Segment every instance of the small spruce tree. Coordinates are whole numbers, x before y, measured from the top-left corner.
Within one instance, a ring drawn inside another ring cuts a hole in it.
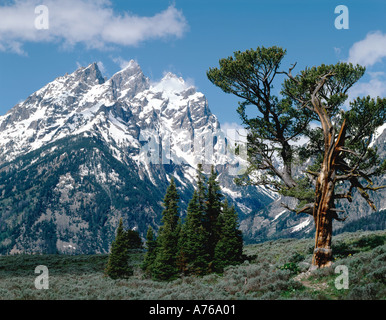
[[[128,230],[125,232],[127,244],[129,250],[136,249],[141,249],[142,247],[142,241],[138,231],[134,230]]]
[[[162,214],[162,224],[159,231],[159,235],[157,241],[158,246],[157,253],[152,269],[152,275],[155,280],[174,280],[178,275],[179,271],[177,265],[177,258],[178,250],[177,246],[179,235],[179,209],[178,207],[179,197],[174,179],[172,178],[164,199],[164,206],[165,208]]]
[[[105,270],[106,274],[113,279],[123,278],[127,278],[133,274],[133,269],[129,265],[129,254],[127,244],[127,238],[125,232],[123,228],[123,224],[122,219],[120,219],[115,240],[112,242],[110,255]]]
[[[187,274],[205,275],[208,271],[209,256],[207,247],[208,235],[203,224],[203,213],[201,210],[199,190],[195,190],[192,198],[188,205],[186,220],[183,233],[184,237],[183,244],[185,257],[185,269]]]
[[[157,240],[153,230],[151,226],[149,226],[146,237],[146,247],[147,251],[145,255],[144,260],[141,266],[142,270],[147,273],[150,274],[152,273],[152,268],[156,257],[157,251],[156,253],[157,247]]]
[[[221,189],[217,180],[218,175],[215,170],[213,165],[211,169],[211,174],[208,180],[207,187],[206,201],[205,214],[205,226],[208,236],[207,242],[208,244],[208,250],[209,258],[212,262],[214,258],[214,252],[217,241],[218,242],[220,234],[218,218],[221,213],[222,207],[222,200],[223,196],[221,192]]]
[[[176,262],[177,266],[181,273],[186,274],[188,273],[188,266],[187,268],[188,262],[186,250],[186,224],[185,224],[181,222],[180,225],[180,230],[179,237],[177,245],[178,249],[177,260]]]
[[[203,172],[202,164],[198,164],[197,171],[197,190],[198,210],[202,213],[204,213],[206,209],[206,201],[207,193],[206,178]]]
[[[225,267],[231,265],[235,265],[241,262],[242,260],[243,243],[242,232],[239,230],[238,217],[234,206],[230,207],[227,200],[225,200],[223,206],[223,213],[219,216],[220,232],[220,236],[215,248],[214,257],[214,271],[222,273]]]

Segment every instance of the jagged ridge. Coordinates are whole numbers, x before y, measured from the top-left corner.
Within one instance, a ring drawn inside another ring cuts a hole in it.
[[[247,189],[236,187],[228,169],[242,161],[227,151],[227,141],[223,135],[217,118],[211,113],[205,96],[173,73],[166,74],[160,82],[153,83],[144,75],[139,65],[132,60],[126,68],[118,72],[109,79],[105,79],[95,63],[54,80],[13,108],[4,116],[0,118],[0,190],[3,196],[0,203],[2,210],[0,236],[1,252],[69,252],[84,253],[107,252],[119,218],[123,217],[127,227],[136,227],[144,235],[148,224],[157,227],[162,209],[161,201],[171,176],[175,177],[182,196],[181,207],[183,213],[193,191],[197,163],[202,162],[205,153],[200,142],[208,137],[213,139],[212,156],[207,162],[206,170],[214,163],[220,174],[219,178],[227,196],[237,204],[241,218],[264,206],[272,200],[272,194],[263,189],[252,187]],[[160,142],[159,151],[166,151],[159,157],[149,157],[155,142]],[[153,164],[158,158],[160,164]]]

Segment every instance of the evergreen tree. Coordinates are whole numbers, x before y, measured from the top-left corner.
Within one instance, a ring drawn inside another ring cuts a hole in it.
[[[156,257],[157,251],[157,240],[153,230],[151,226],[149,226],[146,237],[146,246],[147,252],[146,252],[144,260],[141,267],[145,272],[151,274],[152,272],[152,268]]]
[[[138,231],[134,230],[127,230],[125,234],[126,236],[127,246],[129,250],[134,249],[141,249],[142,247],[142,241]]]
[[[109,276],[114,279],[121,278],[126,278],[132,275],[133,271],[129,264],[129,255],[126,238],[125,232],[123,228],[123,224],[122,219],[120,219],[116,237],[112,244],[111,249],[111,253],[110,253],[107,265],[105,269],[105,273]]]
[[[206,208],[206,199],[207,191],[206,182],[206,178],[203,172],[202,164],[198,164],[197,171],[197,191],[198,209],[201,213],[205,212]]]
[[[205,224],[206,230],[208,234],[208,253],[211,261],[213,260],[215,247],[219,239],[219,234],[220,232],[219,227],[218,218],[221,213],[222,205],[222,200],[223,196],[221,192],[221,189],[217,180],[217,174],[213,165],[211,169],[211,174],[208,180],[207,189],[205,215]]]
[[[180,223],[180,230],[179,237],[177,245],[178,249],[177,261],[176,263],[178,268],[182,273],[187,274],[188,272],[187,264],[188,264],[187,256],[186,251],[186,224]]]
[[[184,237],[183,243],[185,264],[186,273],[191,274],[202,275],[207,273],[208,269],[209,257],[207,245],[208,236],[203,224],[203,213],[201,209],[202,207],[200,201],[199,189],[195,190],[192,198],[188,205],[186,220],[184,227],[184,231],[182,233]]]
[[[178,205],[179,197],[175,183],[173,178],[172,178],[164,199],[164,206],[165,208],[162,214],[162,223],[157,241],[158,246],[156,258],[153,265],[152,272],[154,279],[159,280],[171,280],[177,277],[178,273],[177,262],[177,258],[178,250],[177,246],[179,235],[179,211]]]
[[[230,208],[226,199],[223,205],[223,213],[219,217],[219,223],[221,227],[220,232],[220,236],[215,248],[214,253],[214,268],[216,272],[223,272],[225,267],[231,265],[235,265],[241,262],[242,260],[243,240],[241,231],[239,230],[238,217],[234,206],[231,207]]]

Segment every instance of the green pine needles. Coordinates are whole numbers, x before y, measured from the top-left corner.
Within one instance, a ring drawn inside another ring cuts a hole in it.
[[[153,265],[151,266],[153,278],[157,280],[171,280],[178,277],[178,269],[176,264],[178,251],[177,248],[180,227],[179,226],[179,212],[178,207],[179,197],[174,180],[172,179],[166,193],[164,200],[164,210],[162,214],[162,224],[159,230],[159,234],[157,240],[157,251]]]
[[[181,275],[194,275],[201,276],[213,272],[222,273],[226,266],[239,264],[242,260],[243,241],[241,232],[238,228],[238,217],[234,207],[229,206],[227,200],[223,201],[223,196],[217,180],[217,174],[212,166],[210,178],[206,178],[200,164],[197,171],[197,187],[188,205],[186,217],[183,222],[180,218],[178,205],[179,197],[174,179],[172,178],[164,199],[164,208],[161,227],[157,238],[155,235],[153,229],[149,226],[146,245],[147,251],[141,268],[155,280],[168,281],[175,279]]]
[[[130,249],[138,249],[142,248],[142,242],[139,235],[137,231],[131,230],[125,231],[123,227],[123,223],[122,219],[120,219],[115,240],[112,243],[109,258],[105,270],[105,274],[114,279],[122,278],[126,278],[130,277],[133,273],[133,269],[130,265]]]

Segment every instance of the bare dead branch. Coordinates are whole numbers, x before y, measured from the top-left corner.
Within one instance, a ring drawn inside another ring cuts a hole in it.
[[[315,177],[318,177],[319,175],[319,173],[309,170],[306,170],[305,172]]]
[[[287,204],[283,203],[281,203],[281,206],[287,209],[292,212],[295,212],[296,214],[305,213],[311,215],[313,215],[314,203],[311,203],[307,204],[301,208],[302,209],[297,210],[293,208],[290,208]]]
[[[336,149],[338,150],[336,151],[349,153],[354,155],[355,155],[355,156],[360,158],[362,156],[357,153],[349,149],[343,148],[344,147],[340,147]]]
[[[348,192],[344,194],[335,194],[335,199],[348,199],[349,202],[352,202],[352,196],[351,192]]]
[[[348,173],[350,174],[341,175],[337,175],[335,179],[337,181],[341,181],[348,180],[353,177],[360,177],[360,174],[354,173]]]
[[[373,187],[367,186],[362,189],[367,190],[375,191],[386,188],[386,186]]]
[[[333,208],[330,208],[330,211],[337,212],[345,212],[345,210]]]
[[[342,218],[337,215],[335,211],[334,213],[333,211],[332,218],[338,221],[341,221],[342,222],[346,220],[348,216],[347,214],[346,216]],[[345,211],[340,211],[343,212]]]

